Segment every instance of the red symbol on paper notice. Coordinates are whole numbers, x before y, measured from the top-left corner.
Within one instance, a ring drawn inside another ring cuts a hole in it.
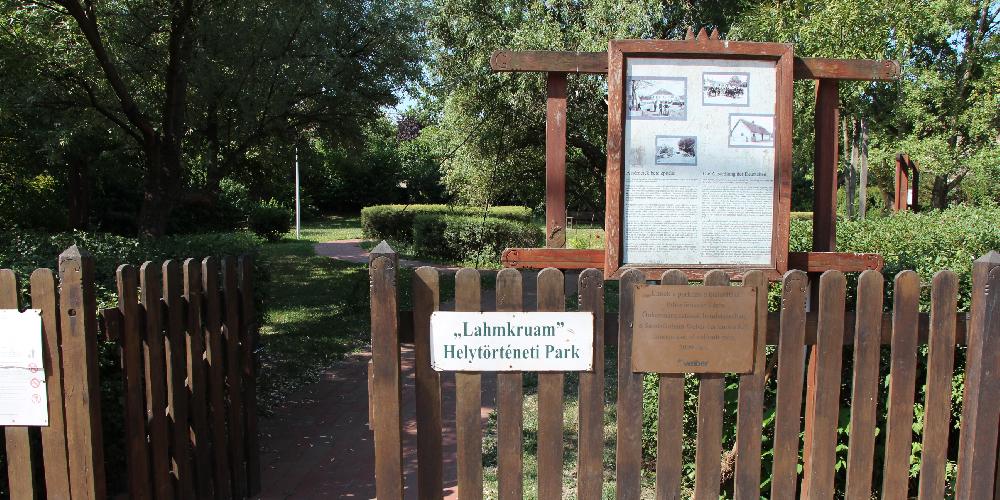
[[[38,388],[40,385],[40,380],[36,378],[32,378],[34,379],[31,379],[30,384],[33,388]]]
[[[33,373],[38,373],[40,370],[36,363],[29,363],[28,366],[30,372]]]
[[[33,403],[38,404],[41,402],[41,396],[38,394],[32,394],[31,400],[32,398]]]

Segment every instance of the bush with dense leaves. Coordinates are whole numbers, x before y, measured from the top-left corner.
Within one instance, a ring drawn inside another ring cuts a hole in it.
[[[413,245],[415,232],[414,221],[419,215],[428,215],[443,216],[447,215],[462,216],[478,216],[481,220],[485,210],[480,207],[452,206],[437,204],[416,204],[414,205],[380,205],[365,207],[361,212],[361,222],[363,233],[366,238],[378,240],[387,240],[395,245],[406,247]],[[528,223],[533,219],[530,208],[519,206],[496,206],[488,208],[488,217]]]
[[[290,231],[293,217],[293,213],[273,199],[252,208],[248,220],[248,226],[253,232],[269,241],[275,241],[279,240]]]
[[[482,264],[497,263],[503,250],[510,247],[537,247],[543,244],[544,234],[541,228],[529,222],[492,217],[453,215],[421,214],[416,217],[413,224],[413,250],[418,255],[438,259],[453,261],[476,262]]]

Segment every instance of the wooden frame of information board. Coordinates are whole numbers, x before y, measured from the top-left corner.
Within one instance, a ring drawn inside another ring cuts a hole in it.
[[[723,269],[735,274],[741,274],[750,269],[760,269],[772,280],[778,279],[788,268],[788,249],[791,185],[792,140],[793,72],[794,56],[791,44],[723,41],[714,36],[680,41],[652,40],[614,40],[610,42],[608,56],[608,150],[606,204],[604,273],[607,279],[617,278],[628,269],[640,269],[650,278],[654,279],[667,269],[682,269],[690,278],[701,279],[709,269]],[[623,250],[622,223],[624,211],[624,161],[626,108],[624,91],[626,84],[628,58],[644,58],[717,60],[721,59],[767,61],[775,62],[774,161],[774,188],[773,195],[771,257],[768,266],[728,264],[724,262],[692,265],[683,263],[623,264]]]

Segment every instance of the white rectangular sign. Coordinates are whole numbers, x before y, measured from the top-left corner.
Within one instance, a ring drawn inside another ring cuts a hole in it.
[[[48,412],[42,341],[42,322],[39,310],[28,310],[22,313],[15,310],[0,310],[0,426],[48,426]]]
[[[431,363],[435,371],[591,371],[593,362],[593,314],[589,312],[447,312],[440,311],[432,313],[430,331]]]

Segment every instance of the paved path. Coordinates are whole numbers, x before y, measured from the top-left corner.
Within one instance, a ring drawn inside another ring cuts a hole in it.
[[[295,391],[272,415],[261,419],[262,499],[289,499],[338,498],[375,499],[373,438],[368,426],[367,364],[371,354],[367,350],[351,356],[325,370],[320,381]],[[411,345],[402,347],[404,439],[404,481],[406,498],[416,498],[416,436],[413,352]],[[453,374],[445,372],[442,376],[444,467],[444,498],[457,498],[456,485],[455,391]],[[368,263],[368,253],[358,244],[363,240],[344,240],[316,244],[316,254],[348,262]],[[484,374],[481,416],[484,427],[495,405],[496,375]],[[523,280],[525,308],[533,311],[536,302],[535,271],[525,271]],[[454,272],[458,268],[402,259],[400,264],[407,267],[434,266],[445,272]],[[495,292],[485,289],[482,294],[482,306],[484,311],[495,310]],[[576,293],[578,273],[566,273],[566,295]],[[453,309],[454,301],[445,301],[440,305],[443,310]]]

